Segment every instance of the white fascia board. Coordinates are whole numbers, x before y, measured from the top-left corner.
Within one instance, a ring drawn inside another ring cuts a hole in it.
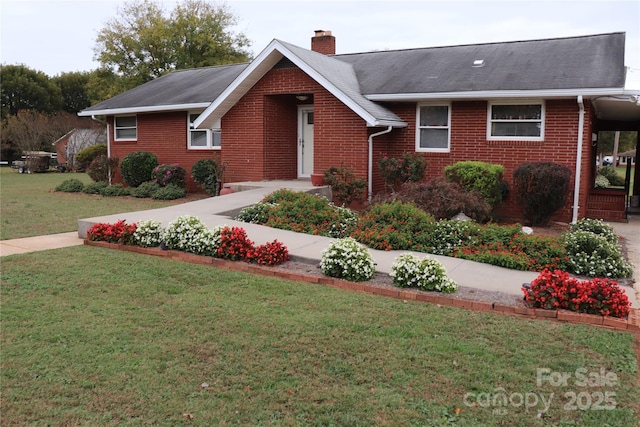
[[[408,123],[401,121],[381,120],[377,120],[379,121],[376,121],[372,124],[367,123],[367,127],[379,127],[383,126],[386,127],[391,126],[395,128],[403,128],[408,126]]]
[[[77,113],[78,116],[97,116],[106,115],[110,116],[117,115],[128,115],[140,113],[177,111],[203,109],[209,106],[212,103],[208,102],[206,103],[176,104],[172,105],[161,105],[155,106],[133,107],[96,110],[84,110]]]
[[[276,46],[281,45],[274,39],[240,74],[203,112],[193,123],[194,128],[198,129],[205,128],[209,128],[235,105],[244,94],[246,94],[254,84],[268,72],[283,56],[280,51],[273,55],[276,50]]]
[[[538,90],[516,90],[494,91],[441,92],[435,93],[411,93],[389,94],[373,94],[365,95],[369,100],[376,101],[420,101],[432,99],[472,100],[483,99],[514,98],[572,98],[580,95],[587,97],[614,95],[622,95],[624,91],[623,88],[585,88],[581,89]]]

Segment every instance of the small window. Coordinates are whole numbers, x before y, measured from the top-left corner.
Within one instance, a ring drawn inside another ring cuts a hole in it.
[[[220,129],[193,129],[193,123],[198,117],[200,113],[190,113],[189,115],[188,148],[193,149],[219,149],[221,146],[221,133]]]
[[[122,116],[118,117],[115,117],[114,123],[115,131],[115,140],[129,140],[129,141],[137,139],[137,121],[136,116]]]
[[[487,138],[491,140],[520,140],[541,141],[544,137],[544,107],[542,103],[534,103],[502,104],[493,103],[489,105],[488,132]]]
[[[450,152],[450,105],[422,105],[418,105],[417,122],[416,151]]]

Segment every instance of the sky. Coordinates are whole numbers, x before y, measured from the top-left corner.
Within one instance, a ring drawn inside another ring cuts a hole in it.
[[[608,1],[561,0],[551,1],[375,1],[268,1],[230,0],[225,2],[239,22],[233,31],[244,33],[252,43],[249,50],[256,56],[275,38],[309,49],[314,30],[329,30],[335,36],[337,53],[350,53],[383,50],[553,38],[626,31],[625,65],[640,69],[640,0]],[[108,21],[118,16],[118,8],[124,4],[122,0],[70,0],[62,1],[0,0],[0,63],[5,64],[22,64],[52,76],[71,71],[88,71],[98,68],[99,64],[93,60],[96,35]],[[158,0],[168,12],[176,5],[174,1]]]

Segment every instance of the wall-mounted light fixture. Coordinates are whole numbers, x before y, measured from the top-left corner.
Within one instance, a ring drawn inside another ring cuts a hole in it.
[[[310,98],[308,97],[310,96],[304,95],[296,95],[296,99],[300,101],[305,101]]]

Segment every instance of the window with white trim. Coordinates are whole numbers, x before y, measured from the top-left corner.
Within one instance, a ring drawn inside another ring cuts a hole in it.
[[[188,118],[189,122],[188,141],[188,149],[221,149],[221,129],[194,129],[193,124],[200,114],[201,113],[189,113]]]
[[[137,120],[136,116],[116,116],[114,119],[114,132],[116,141],[133,141],[137,139]]]
[[[451,109],[449,104],[418,104],[417,110],[416,151],[431,152],[450,152],[450,135]]]
[[[488,115],[487,140],[517,140],[540,141],[544,140],[544,119],[545,111],[543,102],[521,102],[511,102],[513,103],[495,102],[489,104]]]

